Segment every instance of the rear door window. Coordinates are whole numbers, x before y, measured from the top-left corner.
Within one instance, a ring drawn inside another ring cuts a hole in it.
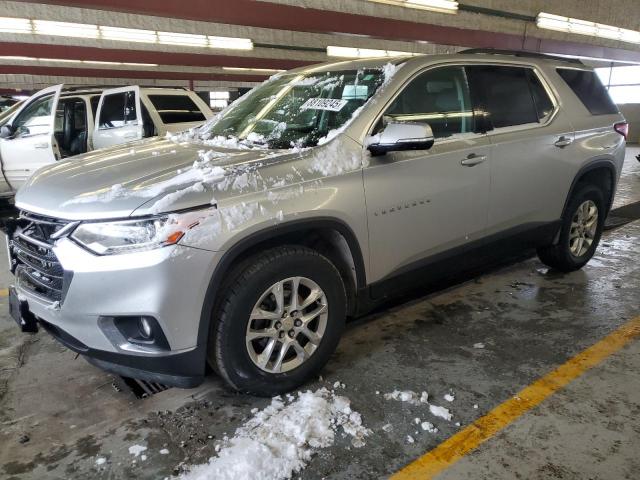
[[[489,116],[494,128],[502,128],[540,122],[539,116],[529,80],[529,68],[523,67],[497,66],[488,65],[486,66],[471,66],[467,68],[472,86],[479,96]]]
[[[556,70],[563,79],[589,111],[593,115],[597,115],[618,114],[618,109],[602,84],[598,76],[594,71],[574,69],[568,69],[560,68]]]
[[[133,91],[124,92],[104,95],[99,121],[99,129],[116,128],[137,123],[137,118],[135,96]]]
[[[161,119],[164,124],[184,123],[191,122],[205,121],[206,119],[199,107],[195,103],[188,95],[153,95],[148,95],[149,100],[157,111]]]

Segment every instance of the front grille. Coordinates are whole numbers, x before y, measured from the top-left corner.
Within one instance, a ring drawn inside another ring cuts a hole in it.
[[[12,261],[12,268],[21,287],[50,301],[62,301],[65,287],[65,273],[53,250],[54,241],[50,237],[69,223],[65,221],[21,211],[15,227],[10,244],[10,253]]]

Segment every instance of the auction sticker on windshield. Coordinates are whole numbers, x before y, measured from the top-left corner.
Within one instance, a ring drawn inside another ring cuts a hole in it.
[[[308,109],[333,111],[337,112],[341,110],[349,101],[341,99],[319,98],[309,98],[301,107],[302,110]]]

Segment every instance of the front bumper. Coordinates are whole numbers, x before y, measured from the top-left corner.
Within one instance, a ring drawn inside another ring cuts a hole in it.
[[[35,316],[42,327],[70,349],[83,355],[92,363],[113,373],[181,387],[189,387],[199,384],[204,376],[206,361],[206,345],[204,341],[199,342],[198,334],[206,291],[218,253],[179,245],[140,252],[109,256],[97,256],[85,250],[68,238],[62,238],[52,249],[66,272],[72,272],[72,278],[61,302],[54,302],[34,293],[20,284],[19,278],[14,286],[21,299],[26,301],[30,312]],[[168,348],[158,349],[141,347],[104,327],[104,318],[134,317],[153,316],[167,341]]]

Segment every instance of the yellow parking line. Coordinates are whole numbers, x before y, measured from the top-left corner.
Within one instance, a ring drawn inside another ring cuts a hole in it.
[[[8,289],[4,288],[6,289],[0,289],[0,298],[7,297],[8,295]]]
[[[524,389],[520,392],[439,445],[392,476],[391,480],[431,479],[456,462],[551,395],[591,368],[597,365],[612,354],[616,352],[640,335],[640,316],[630,321],[597,343],[577,355],[556,369]]]

